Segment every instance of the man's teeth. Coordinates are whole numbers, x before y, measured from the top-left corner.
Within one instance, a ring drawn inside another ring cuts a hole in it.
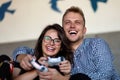
[[[74,31],[70,31],[69,33],[72,34],[76,34],[78,32]]]

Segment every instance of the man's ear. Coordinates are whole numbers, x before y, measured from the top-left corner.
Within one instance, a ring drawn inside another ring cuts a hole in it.
[[[84,26],[83,34],[85,35],[87,30],[88,29]]]

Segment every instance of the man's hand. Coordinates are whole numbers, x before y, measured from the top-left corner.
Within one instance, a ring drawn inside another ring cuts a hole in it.
[[[25,70],[31,70],[33,68],[30,62],[32,60],[33,56],[28,54],[22,54],[18,55],[17,60],[20,62],[20,66]]]

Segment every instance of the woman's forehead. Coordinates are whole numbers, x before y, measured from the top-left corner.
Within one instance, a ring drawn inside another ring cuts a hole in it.
[[[58,32],[56,30],[52,29],[48,30],[45,34],[45,36],[49,36],[53,38],[58,38]]]

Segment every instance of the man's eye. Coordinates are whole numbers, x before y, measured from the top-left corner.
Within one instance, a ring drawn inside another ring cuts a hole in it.
[[[81,24],[81,22],[76,22],[76,24]]]
[[[65,22],[65,24],[70,24],[70,22]]]
[[[81,21],[76,21],[75,24],[79,25],[83,25],[83,22]]]

